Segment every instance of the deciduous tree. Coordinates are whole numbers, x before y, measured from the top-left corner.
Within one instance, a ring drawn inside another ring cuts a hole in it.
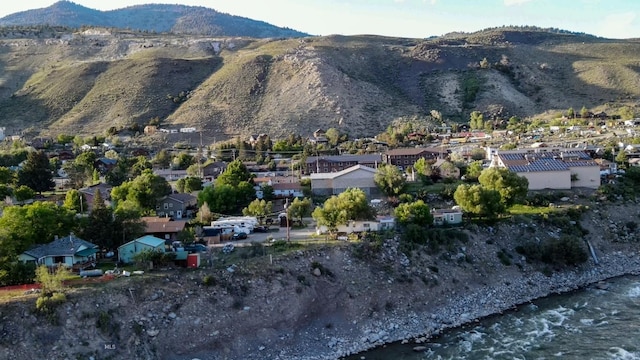
[[[525,177],[519,176],[515,173],[504,168],[490,168],[482,171],[478,179],[481,185],[486,189],[498,191],[501,197],[501,202],[507,207],[523,201],[526,197],[528,189],[528,181]]]
[[[480,217],[495,218],[504,213],[505,209],[504,205],[501,201],[501,197],[499,191],[484,188],[480,185],[459,185],[454,194],[454,198],[457,204],[465,211]]]
[[[388,196],[396,196],[400,194],[404,189],[406,185],[406,181],[403,175],[397,167],[393,165],[389,165],[385,164],[378,167],[378,168],[374,176],[374,182],[381,191]]]
[[[421,226],[429,226],[433,224],[433,218],[429,206],[421,200],[416,200],[418,201],[407,203],[401,203],[395,210],[395,216],[399,223],[404,225],[413,224]]]

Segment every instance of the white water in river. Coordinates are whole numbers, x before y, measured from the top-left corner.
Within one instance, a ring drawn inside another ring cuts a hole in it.
[[[419,344],[427,349],[417,352],[413,350],[416,344],[395,344],[356,355],[348,359],[378,360],[383,359],[405,360],[484,359],[527,359],[590,359],[625,360],[640,359],[640,277],[623,277],[608,281],[606,290],[593,287],[568,294],[553,296],[535,301],[503,315],[491,317],[470,325],[448,331],[427,343]]]

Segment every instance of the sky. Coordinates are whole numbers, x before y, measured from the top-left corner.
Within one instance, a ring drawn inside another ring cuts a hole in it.
[[[397,37],[418,38],[437,36],[456,31],[469,32],[505,25],[529,25],[547,28],[551,27],[609,38],[640,38],[640,0],[634,0],[167,0],[75,0],[74,3],[97,10],[111,10],[140,4],[161,3],[202,6],[226,13],[263,21],[282,27],[286,27],[314,35],[327,35],[336,34],[349,35],[368,34]],[[39,8],[45,8],[53,4],[56,0],[23,0],[19,1],[4,1],[0,7],[0,18],[16,12]]]

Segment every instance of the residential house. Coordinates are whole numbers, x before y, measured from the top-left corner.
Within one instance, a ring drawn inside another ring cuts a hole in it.
[[[349,234],[354,233],[359,233],[369,231],[380,231],[380,222],[373,220],[352,220],[345,224],[341,224],[337,226],[337,232]],[[316,226],[316,234],[320,235],[329,233],[329,229],[326,225]]]
[[[50,243],[38,246],[26,251],[19,255],[19,260],[26,263],[32,262],[37,265],[44,265],[50,267],[61,265],[77,270],[81,270],[95,264],[95,255],[100,250],[98,246],[89,242],[79,238],[72,233],[65,237],[57,237]]]
[[[403,170],[410,166],[414,166],[415,162],[422,158],[429,160],[433,160],[439,158],[445,158],[448,154],[447,149],[433,148],[423,148],[418,147],[414,148],[400,148],[389,150],[381,156],[384,163],[396,166]]]
[[[314,194],[327,196],[342,193],[348,188],[360,188],[369,196],[377,195],[380,193],[374,181],[374,176],[377,170],[363,165],[356,165],[338,172],[330,173],[313,173],[310,175],[311,183],[311,189]]]
[[[318,173],[337,172],[356,165],[362,165],[375,168],[382,162],[382,155],[378,154],[366,154],[364,155],[347,155],[325,156],[311,156],[306,159],[305,166],[305,174]]]
[[[6,136],[5,134],[6,128],[6,127],[0,127],[0,141],[4,141]]]
[[[219,176],[226,169],[227,165],[225,162],[216,161],[205,165],[202,168],[202,175],[205,181],[211,181]]]
[[[561,151],[549,148],[549,151],[540,151],[536,149],[502,151],[493,156],[491,167],[504,167],[528,179],[529,183],[529,190],[556,189],[570,189],[576,187],[583,187],[597,189],[600,185],[600,166],[584,151],[565,149]]]
[[[153,171],[155,175],[165,178],[168,182],[171,182],[188,177],[187,171],[185,170],[162,169],[161,169],[157,169]]]
[[[145,236],[135,239],[118,247],[118,260],[123,263],[132,263],[135,255],[140,253],[144,251],[156,251],[164,253],[165,251],[165,240],[149,235],[145,235]]]
[[[104,157],[102,157],[95,160],[94,166],[100,173],[104,175],[115,167],[117,163],[117,160]]]
[[[179,193],[175,194],[171,194],[159,199],[156,205],[156,215],[162,217],[170,217],[175,219],[190,218],[197,210],[197,198],[190,194]]]
[[[460,169],[451,162],[447,160],[443,159],[438,159],[431,165],[432,169],[437,170],[442,178],[457,179],[461,178],[460,177]]]
[[[447,225],[453,225],[462,223],[463,219],[462,217],[463,215],[462,211],[458,209],[432,209],[431,213],[433,217],[433,224],[437,226]]]
[[[93,207],[94,199],[96,192],[99,192],[101,197],[104,201],[106,206],[110,206],[111,192],[114,186],[104,183],[99,183],[94,185],[92,185],[78,190],[82,194],[83,194],[86,201],[86,208],[82,210],[86,210],[91,213]]]
[[[271,185],[273,189],[273,194],[275,198],[303,197],[304,196],[302,188],[299,181],[295,181],[297,182],[293,182],[287,183],[286,182],[280,183],[276,183]]]
[[[188,220],[173,220],[168,217],[142,217],[142,220],[145,225],[145,235],[150,235],[159,238],[164,239],[169,246],[174,241],[178,240],[178,234],[185,229]]]

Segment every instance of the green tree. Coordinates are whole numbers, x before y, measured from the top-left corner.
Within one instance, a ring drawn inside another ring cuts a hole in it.
[[[589,114],[589,113],[588,109],[584,106],[583,106],[580,111],[580,114],[581,118],[587,118]]]
[[[297,198],[294,199],[287,209],[287,213],[291,216],[292,219],[298,219],[301,224],[303,217],[311,216],[311,210],[312,202],[310,198],[301,199]]]
[[[150,169],[145,169],[142,174],[131,181],[124,182],[121,186],[113,187],[111,197],[116,203],[125,201],[126,200],[130,201],[143,211],[151,211],[155,210],[158,199],[171,193],[171,187],[166,180],[162,177],[154,174]]]
[[[454,194],[454,198],[456,202],[464,211],[480,217],[484,217],[492,219],[497,217],[501,214],[505,212],[505,206],[501,201],[501,197],[499,191],[484,188],[480,185],[475,185],[471,186],[466,184],[458,186]]]
[[[152,164],[164,169],[168,168],[170,166],[171,162],[171,157],[167,149],[162,149],[156,154],[152,160]]]
[[[274,190],[273,186],[269,185],[264,185],[262,186],[261,186],[263,194],[263,199],[267,200],[265,201],[270,201],[274,199],[275,195],[274,194]]]
[[[15,197],[17,201],[22,202],[34,198],[36,194],[34,190],[29,187],[25,185],[22,185],[18,187],[13,191]]]
[[[230,185],[234,187],[238,185],[240,182],[245,181],[249,182],[252,178],[250,173],[242,161],[236,160],[228,164],[227,168],[225,170],[216,180],[215,184],[218,186],[224,184]]]
[[[3,166],[0,166],[0,184],[10,185],[14,184],[15,180],[16,180],[16,176],[15,172],[8,168]]]
[[[635,111],[632,107],[628,106],[624,106],[619,109],[618,113],[623,120],[630,120],[634,118],[635,118]]]
[[[152,165],[150,161],[144,156],[138,156],[130,167],[130,169],[128,172],[128,178],[135,178],[143,174],[147,170],[152,170]],[[130,161],[126,161],[127,166]]]
[[[366,194],[360,189],[354,188],[350,188],[342,193],[333,196],[326,200],[322,207],[318,207],[313,211],[312,216],[320,226],[326,226],[332,234],[335,231],[338,225],[346,224],[351,220],[367,220],[373,218],[374,212],[367,202]]]
[[[378,167],[378,168],[374,176],[374,182],[381,191],[388,196],[397,196],[403,191],[406,186],[406,181],[403,175],[400,171],[396,166],[392,165],[385,164]]]
[[[243,215],[248,216],[255,216],[259,221],[261,225],[265,217],[273,212],[273,205],[270,201],[268,202],[264,200],[255,199],[246,207],[242,211]]]
[[[18,185],[25,185],[32,189],[38,193],[42,193],[44,191],[48,191],[53,189],[55,185],[53,181],[53,174],[51,170],[49,160],[46,154],[40,150],[36,152],[30,152],[27,157],[25,165],[18,171]]]
[[[421,200],[416,200],[418,201],[407,203],[402,203],[393,211],[398,222],[403,225],[413,224],[421,226],[429,226],[433,224],[433,218],[429,206]]]
[[[469,125],[472,130],[483,129],[484,127],[484,120],[483,115],[481,112],[477,111],[473,111],[470,115],[470,120]]]
[[[574,110],[571,106],[567,111],[567,117],[571,119],[575,118],[575,114],[576,115]]]
[[[66,192],[65,199],[63,206],[68,209],[77,213],[82,213],[86,207],[86,200],[84,199],[84,195],[77,190],[73,189]]]
[[[477,181],[480,175],[484,169],[482,165],[482,161],[474,161],[467,167],[465,177],[467,181]]]
[[[0,229],[3,229],[8,237],[12,239],[12,243],[11,247],[19,254],[26,250],[34,244],[42,244],[51,242],[55,235],[64,235],[68,234],[75,229],[76,224],[75,217],[75,213],[63,207],[47,201],[41,201],[21,206],[9,206],[4,209],[2,217],[0,217]]]
[[[198,193],[198,203],[201,204],[207,203],[211,212],[221,214],[231,214],[235,213],[237,207],[236,202],[236,190],[233,186],[226,184],[222,184],[220,185],[207,187]]]
[[[196,163],[195,158],[191,155],[185,152],[182,152],[175,157],[174,158],[172,162],[173,166],[174,169],[183,170],[187,169],[190,166]]]
[[[0,202],[8,197],[10,197],[13,195],[13,191],[10,187],[6,186],[8,185],[0,184]]]
[[[327,140],[331,146],[336,146],[338,143],[340,139],[340,134],[338,130],[334,128],[330,128],[325,132],[325,136]]]
[[[61,265],[56,268],[55,272],[51,273],[48,267],[43,264],[36,269],[35,274],[35,278],[36,282],[40,284],[40,288],[43,296],[49,297],[55,293],[63,292],[64,288],[64,280],[70,277],[71,274],[67,267]]]
[[[191,193],[197,191],[202,190],[202,179],[198,177],[188,177],[177,180],[176,184],[176,188],[178,192],[183,193]]]
[[[620,150],[616,155],[615,157],[615,161],[618,165],[622,165],[622,166],[626,165],[628,161],[628,157],[625,151],[624,150]]]
[[[501,202],[507,207],[520,203],[525,200],[528,190],[528,181],[525,177],[519,176],[515,173],[503,168],[491,168],[483,170],[478,178],[479,182],[485,189],[498,191],[501,197]]]

